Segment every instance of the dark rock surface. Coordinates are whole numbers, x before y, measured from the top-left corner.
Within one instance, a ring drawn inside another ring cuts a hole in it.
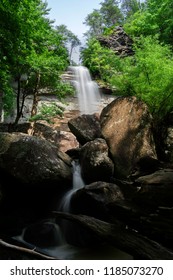
[[[112,158],[114,162],[115,168],[115,177],[126,177],[130,175],[135,168],[137,164],[142,158],[147,157],[153,159],[157,159],[153,137],[152,132],[152,118],[149,112],[147,106],[143,102],[136,99],[136,97],[119,97],[112,102],[102,110],[100,117],[100,121],[102,134],[106,141],[109,147]]]
[[[107,47],[111,49],[115,52],[115,54],[119,55],[122,57],[132,55],[134,54],[134,52],[132,48],[133,41],[132,40],[126,33],[121,26],[117,26],[119,27],[116,27],[112,34],[107,36],[101,36],[97,37],[97,38],[102,46]]]
[[[114,165],[108,154],[109,153],[108,148],[108,147],[105,140],[100,138],[96,138],[96,139],[87,143],[81,148],[80,155],[81,172],[84,180],[87,184],[96,181],[102,181],[100,180],[106,181],[110,181],[111,177],[113,176],[114,170]]]
[[[26,134],[20,133],[0,133],[1,150],[0,157],[0,166],[1,174],[5,170],[8,174],[19,180],[24,183],[32,184],[48,182],[48,181],[55,182],[60,182],[63,184],[68,184],[71,180],[72,176],[71,165],[71,159],[64,153],[58,151],[56,147],[47,141],[34,136],[30,136]]]
[[[85,115],[79,116],[75,118],[70,120],[68,123],[68,125],[71,131],[76,137],[78,141],[81,145],[83,145],[89,141],[91,141],[95,139],[96,138],[100,138],[101,136],[101,132],[99,118],[97,114],[92,114],[94,115]]]

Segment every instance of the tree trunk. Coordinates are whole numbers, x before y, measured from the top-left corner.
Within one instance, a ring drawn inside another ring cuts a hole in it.
[[[31,117],[35,116],[37,114],[38,98],[38,92],[40,81],[40,73],[37,73],[36,82],[36,83],[33,96],[33,103],[31,111]]]
[[[130,230],[117,223],[118,224],[112,224],[99,220],[95,218],[83,215],[75,215],[66,213],[58,212],[53,212],[56,218],[62,218],[70,220],[77,223],[82,226],[88,230],[92,233],[108,243],[122,250],[131,255],[136,259],[141,259],[160,260],[158,259],[173,260],[173,253],[155,241],[151,240],[135,231]]]
[[[4,120],[4,116],[3,105],[3,92],[0,91],[0,122],[1,124]]]
[[[16,103],[17,111],[16,118],[14,124],[15,125],[17,125],[19,120],[21,116],[20,103],[20,98],[21,88],[21,84],[20,77],[18,77],[17,84],[18,82],[17,97],[17,105]]]
[[[40,81],[40,73],[38,73],[37,72],[36,83],[33,95],[33,103],[31,111],[31,117],[35,116],[37,114],[38,98],[38,92]],[[29,135],[33,135],[34,131],[34,127],[35,123],[34,120],[31,124],[29,130],[28,128],[28,133]]]

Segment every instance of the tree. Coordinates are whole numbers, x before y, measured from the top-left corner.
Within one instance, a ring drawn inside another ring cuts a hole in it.
[[[81,58],[84,65],[89,68],[90,71],[93,76],[99,80],[102,80],[102,83],[108,83],[110,82],[110,78],[114,73],[115,72],[114,68],[115,62],[117,58],[112,50],[102,47],[96,38],[91,38],[88,42],[87,48],[84,48],[81,52]]]
[[[2,87],[0,91],[3,93],[3,107],[5,110],[9,110],[9,105],[13,105],[13,101],[12,97],[16,97],[17,114],[15,123],[17,123],[22,115],[25,97],[29,94],[37,93],[40,86],[51,88],[58,89],[58,83],[60,74],[68,66],[68,55],[63,43],[62,36],[56,33],[51,24],[53,23],[45,16],[48,14],[47,3],[44,3],[40,0],[19,0],[15,1],[3,0],[0,4],[0,11],[1,15],[0,22],[0,45],[1,49],[0,54],[1,67],[0,71],[1,87]],[[16,87],[14,88],[14,83]]]
[[[140,1],[136,0],[121,0],[121,10],[123,13],[126,20],[132,16],[134,14],[141,9],[141,5]]]
[[[61,34],[65,44],[67,47],[67,49],[69,45],[69,59],[71,63],[72,61],[72,57],[73,49],[74,51],[75,47],[77,47],[81,45],[81,43],[77,36],[69,30],[68,30],[66,25],[58,25],[60,26],[56,26],[56,31],[57,29],[58,34]]]
[[[135,50],[135,54],[134,57],[127,57],[120,61],[120,67],[118,67],[118,63],[114,69],[115,72],[109,80],[110,84],[118,89],[121,95],[135,95],[146,103],[155,119],[156,120],[160,121],[164,120],[167,116],[173,109],[173,83],[172,79],[173,73],[173,55],[169,46],[165,45],[159,43],[158,39],[150,36],[146,37],[141,36],[141,38],[137,40],[134,46]]]
[[[145,36],[158,34],[159,36],[159,40],[162,42],[173,45],[173,2],[170,0],[159,0],[161,1],[153,0],[147,0],[145,4],[141,5],[142,9],[134,14],[129,21],[125,24],[124,28],[125,28],[126,32],[132,36],[140,36],[141,34]]]
[[[118,5],[119,5],[119,1],[115,0],[103,0],[105,1],[100,3],[101,5],[100,12],[103,18],[105,26],[108,27],[110,27],[114,25],[118,25],[122,23],[123,19],[123,16],[121,11]]]
[[[85,20],[84,24],[85,24],[89,27],[89,31],[86,32],[85,35],[89,40],[91,37],[95,37],[102,34],[106,28],[109,28],[116,25],[122,24],[123,20],[123,15],[119,7],[119,1],[115,0],[103,0],[105,1],[100,3],[101,7],[100,9],[94,9],[93,12],[88,15]]]
[[[94,8],[93,12],[88,15],[85,19],[84,24],[85,24],[90,27],[89,31],[88,31],[84,34],[88,39],[92,37],[97,36],[101,34],[102,34],[102,33],[104,29],[104,23],[103,18],[99,10],[95,9]]]

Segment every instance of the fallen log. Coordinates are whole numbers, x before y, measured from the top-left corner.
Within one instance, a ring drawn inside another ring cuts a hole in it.
[[[23,255],[24,259],[28,259],[51,260],[56,259],[54,258],[49,256],[38,252],[34,249],[30,249],[23,247],[11,244],[1,239],[0,240],[0,246],[1,248],[0,259],[2,259],[2,254],[5,256],[6,256],[10,255],[10,259],[13,259],[13,255],[15,260],[16,258],[17,260],[16,256],[18,255],[20,260],[21,259]],[[3,250],[4,252],[4,253],[2,252]],[[5,259],[7,258],[3,258]]]
[[[95,218],[83,215],[75,215],[67,213],[58,212],[54,211],[53,214],[56,218],[66,219],[74,222],[80,225],[94,234],[104,241],[131,255],[136,259],[157,260],[161,259],[168,260],[173,260],[173,253],[166,248],[162,246],[158,243],[143,236],[137,232],[121,226],[117,224],[113,224],[102,221]]]

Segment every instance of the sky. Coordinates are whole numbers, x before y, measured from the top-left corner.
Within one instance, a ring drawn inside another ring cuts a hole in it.
[[[95,9],[100,9],[101,6],[98,4],[103,1],[99,0],[47,0],[48,6],[51,9],[48,16],[51,20],[55,20],[54,26],[55,24],[55,26],[63,24],[67,26],[68,29],[76,35],[78,36],[79,40],[80,40],[84,39],[83,34],[84,33],[88,30],[88,27],[84,24],[83,23],[88,14],[90,14]],[[73,53],[72,58],[76,63],[79,63],[79,51],[77,48]]]
[[[49,18],[55,20],[55,25],[59,25],[63,24],[67,26],[67,28],[71,31],[81,39],[83,37],[83,33],[87,31],[87,26],[83,23],[88,14],[90,14],[95,9],[100,9],[100,5],[98,4],[102,1],[100,0],[47,0],[48,6],[48,8],[52,8],[51,9],[49,13]]]

